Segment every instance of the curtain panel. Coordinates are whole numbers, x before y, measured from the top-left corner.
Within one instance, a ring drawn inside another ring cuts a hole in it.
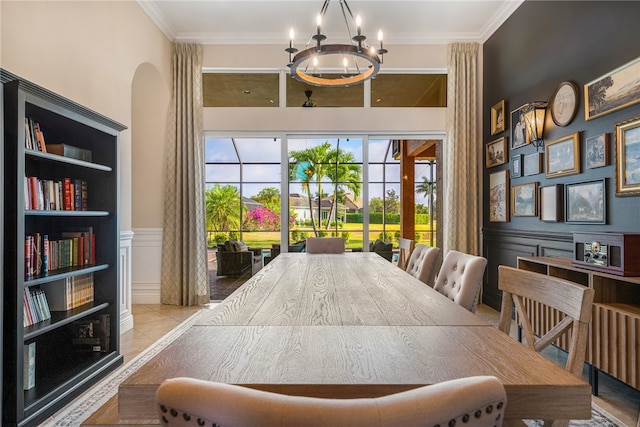
[[[447,135],[445,143],[444,174],[444,193],[446,196],[444,210],[444,240],[443,245],[444,253],[453,250],[476,255],[479,253],[479,150],[480,145],[478,123],[478,55],[479,47],[477,43],[456,43],[448,46],[448,105],[446,113],[446,127]]]
[[[204,188],[204,157],[202,78],[202,47],[196,44],[174,43],[172,62],[172,91],[167,132],[163,231],[161,281],[161,300],[162,304],[181,305],[201,305],[209,302],[209,289],[207,263]]]

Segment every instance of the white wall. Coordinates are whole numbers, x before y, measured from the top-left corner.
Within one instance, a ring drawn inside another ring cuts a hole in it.
[[[121,247],[128,248],[130,244],[134,209],[141,226],[157,225],[161,217],[162,181],[157,179],[161,175],[168,102],[170,82],[171,43],[133,0],[119,1],[21,1],[1,0],[0,5],[0,63],[4,69],[44,87],[125,125],[129,128],[120,134],[120,152],[119,167],[121,187],[120,213]],[[121,259],[121,264],[135,268],[147,256],[143,253],[137,253],[133,250],[121,250],[121,255],[130,259]],[[131,274],[123,274],[121,278],[123,293],[123,306],[130,306],[131,278]],[[132,183],[139,180],[137,189]],[[146,177],[153,178],[152,182],[147,182]],[[141,203],[131,203],[139,198]]]

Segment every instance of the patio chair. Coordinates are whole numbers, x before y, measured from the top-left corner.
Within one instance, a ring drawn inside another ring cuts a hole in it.
[[[217,264],[216,276],[240,276],[247,275],[251,276],[261,269],[262,265],[262,248],[248,248],[243,242],[231,240],[219,245],[216,256]]]

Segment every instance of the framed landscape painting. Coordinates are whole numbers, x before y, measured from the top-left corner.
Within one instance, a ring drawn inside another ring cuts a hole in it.
[[[585,113],[585,120],[590,120],[612,112],[622,109],[640,102],[640,57],[639,57],[584,85]]]
[[[580,154],[579,133],[575,133],[549,142],[545,143],[545,163],[546,161],[545,176],[548,178],[580,173]]]
[[[514,185],[511,190],[511,198],[512,216],[537,216],[538,186],[538,182],[530,183],[518,185]]]
[[[581,223],[602,224],[606,224],[606,178],[594,181],[578,183],[566,184],[565,187],[566,192],[565,197],[565,222],[570,223]]]
[[[586,168],[589,169],[607,166],[609,163],[609,134],[606,133],[595,136],[586,139]]]
[[[616,195],[621,196],[636,196],[640,195],[640,116],[616,124]]]

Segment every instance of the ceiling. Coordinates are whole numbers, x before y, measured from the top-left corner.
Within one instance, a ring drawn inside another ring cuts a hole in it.
[[[320,12],[323,1],[319,0],[138,0],[139,4],[171,41],[190,41],[205,44],[282,44],[287,42],[289,29],[296,28],[296,42],[304,42],[314,28],[316,15]],[[369,28],[370,39],[376,37],[378,29],[383,29],[386,44],[439,44],[468,41],[483,42],[503,23],[524,0],[350,0],[348,4],[354,16],[360,14],[363,20],[363,30]],[[339,0],[333,0],[328,6],[323,33],[328,36],[344,32],[344,22],[340,11]]]
[[[219,44],[257,45],[274,44],[284,46],[288,40],[290,27],[296,30],[295,45],[305,44],[315,29],[315,18],[323,4],[323,0],[137,0],[143,9],[170,40],[214,45]],[[444,44],[454,42],[484,42],[518,7],[524,0],[347,0],[353,15],[362,15],[364,34],[377,42],[377,31],[382,28],[386,46],[406,44]],[[279,94],[277,74],[251,74],[236,72],[228,75],[205,75],[204,83],[205,107],[254,106],[277,107]],[[388,107],[423,107],[446,106],[446,75],[385,75],[381,73],[372,83],[371,106]],[[361,85],[347,88],[319,88],[288,78],[286,106],[300,106],[306,101],[305,90],[313,90],[312,100],[320,107],[362,106],[363,94]],[[346,30],[339,0],[329,2],[321,31],[331,40],[344,37]]]

